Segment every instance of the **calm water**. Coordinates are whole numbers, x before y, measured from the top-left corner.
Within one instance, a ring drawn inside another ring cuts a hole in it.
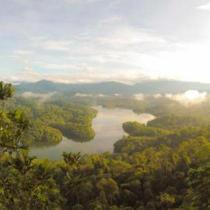
[[[109,109],[100,107],[95,107],[98,111],[97,117],[93,121],[93,127],[96,134],[94,139],[88,142],[81,143],[75,142],[72,140],[64,137],[62,142],[55,146],[36,148],[31,149],[31,154],[41,158],[47,158],[57,160],[55,159],[60,159],[63,152],[70,152],[93,153],[99,153],[108,151],[111,152],[113,151],[113,144],[121,138],[125,134],[122,129],[122,123],[129,121],[137,121],[145,124],[149,121],[155,118],[153,115],[144,113],[139,115],[130,110],[117,108],[113,109]]]

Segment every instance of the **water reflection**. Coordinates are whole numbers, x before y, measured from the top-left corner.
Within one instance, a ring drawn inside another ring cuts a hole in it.
[[[30,153],[31,155],[35,155],[38,157],[43,158],[56,159],[60,159],[63,152],[79,152],[88,154],[93,153],[99,153],[108,151],[111,152],[113,151],[113,144],[118,140],[124,135],[122,128],[122,123],[129,121],[137,121],[145,124],[149,121],[155,118],[153,115],[144,113],[139,115],[130,110],[126,109],[117,108],[113,109],[109,109],[105,108],[98,106],[100,107],[95,107],[98,111],[97,117],[93,121],[93,127],[96,134],[93,140],[86,142],[76,142],[70,139],[64,137],[62,142],[55,146],[46,147],[42,148],[33,148]]]

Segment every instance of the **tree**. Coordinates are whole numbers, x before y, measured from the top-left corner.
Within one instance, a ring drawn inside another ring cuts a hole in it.
[[[0,149],[1,147],[0,156],[0,209],[5,210],[13,209],[14,210],[23,210],[27,209],[36,210],[55,209],[60,205],[61,199],[59,190],[55,181],[52,176],[53,174],[47,165],[41,163],[35,164],[34,159],[28,156],[27,147],[24,146],[22,140],[22,136],[27,129],[29,124],[28,120],[22,111],[18,110],[7,112],[1,110],[0,115]],[[1,81],[0,86],[0,99],[5,100],[13,95],[13,89],[11,85],[3,84]]]
[[[0,82],[0,100],[5,100],[12,97],[15,91],[14,87],[10,84],[6,84],[2,82]]]
[[[112,204],[119,192],[119,189],[117,184],[113,179],[109,178],[108,179],[102,178],[97,184],[97,188],[100,192],[104,192],[106,196],[106,197],[109,201],[111,205]]]
[[[196,207],[200,210],[206,209],[210,209],[210,166],[208,163],[208,165],[201,167],[200,167],[197,169],[193,169],[190,171],[189,182],[192,189],[192,201],[195,207]]]
[[[175,202],[175,198],[174,196],[167,193],[162,193],[160,196],[161,207],[164,209],[168,209],[172,208]]]

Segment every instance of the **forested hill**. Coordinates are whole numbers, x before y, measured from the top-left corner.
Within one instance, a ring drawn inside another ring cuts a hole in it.
[[[35,92],[33,93],[54,92],[52,91],[63,92],[75,93],[77,92],[91,94],[115,94],[117,93],[124,94],[147,93],[153,94],[158,93],[176,93],[183,92],[189,90],[194,90],[210,92],[210,84],[201,83],[197,82],[187,82],[172,80],[148,80],[144,81],[131,85],[126,84],[117,82],[112,82],[90,83],[66,84],[62,83],[57,83],[46,80],[42,80],[34,83],[27,82],[23,82],[17,85],[16,86],[17,91],[21,93],[26,91]]]

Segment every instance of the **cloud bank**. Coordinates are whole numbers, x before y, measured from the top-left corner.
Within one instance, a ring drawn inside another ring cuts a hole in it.
[[[60,82],[93,82],[107,80],[114,80],[126,82],[135,82],[145,77],[150,78],[163,78],[210,82],[210,63],[208,55],[210,54],[210,13],[204,10],[209,10],[209,3],[200,5],[197,0],[185,0],[184,3],[176,0],[167,1],[143,0],[139,1],[133,0],[45,0],[41,1],[25,0],[2,1],[0,12],[0,79],[15,81],[23,80],[36,81],[42,79],[47,79]]]

